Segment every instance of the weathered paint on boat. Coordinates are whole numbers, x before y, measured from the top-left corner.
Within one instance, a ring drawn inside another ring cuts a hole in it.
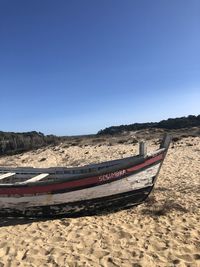
[[[100,209],[105,209],[117,206],[123,207],[138,204],[145,200],[153,188],[157,176],[169,146],[170,140],[168,136],[164,138],[159,150],[149,155],[140,151],[140,155],[120,160],[111,161],[99,164],[90,165],[80,168],[71,168],[73,169],[61,168],[38,169],[30,168],[0,168],[1,174],[8,178],[2,179],[6,181],[0,184],[0,215],[26,216],[39,217],[37,216],[47,217],[59,215],[69,215],[79,213],[95,213]],[[5,173],[14,173],[17,177],[10,176]]]

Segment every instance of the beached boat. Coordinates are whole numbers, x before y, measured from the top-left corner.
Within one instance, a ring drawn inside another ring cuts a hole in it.
[[[20,167],[16,168],[0,167],[0,215],[13,216],[48,217],[60,215],[89,214],[95,214],[97,211],[116,207],[125,207],[135,205],[144,201],[153,189],[158,174],[168,149],[170,142],[169,136],[165,136],[158,149],[152,153],[147,153],[145,143],[140,143],[140,150],[138,155],[126,158],[81,167],[71,168],[60,167],[50,168],[40,168]]]

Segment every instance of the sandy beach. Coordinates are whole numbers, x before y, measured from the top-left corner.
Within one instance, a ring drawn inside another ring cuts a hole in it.
[[[66,266],[73,267],[77,266],[134,267],[146,266],[150,267],[161,266],[196,267],[200,266],[200,137],[186,137],[172,144],[162,168],[154,191],[146,202],[139,206],[128,209],[106,214],[101,214],[97,216],[33,221],[26,219],[1,218],[0,225],[0,266],[10,267],[21,266]],[[11,156],[0,157],[0,166],[31,166],[36,167],[65,166],[78,166],[94,162],[99,162],[129,156],[137,153],[138,146],[134,144],[95,145],[69,146],[64,143],[54,147],[43,148],[33,151]],[[150,150],[154,149],[158,140],[149,140],[148,145]]]

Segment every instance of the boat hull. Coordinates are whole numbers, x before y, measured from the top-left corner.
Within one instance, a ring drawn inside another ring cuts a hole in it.
[[[103,181],[101,175],[100,184],[93,186],[84,184],[81,188],[77,183],[77,188],[70,188],[66,187],[61,190],[55,190],[51,193],[15,195],[0,195],[0,215],[6,214],[10,216],[15,216],[44,217],[48,217],[60,215],[77,214],[87,214],[92,213],[94,214],[102,210],[110,208],[123,207],[129,205],[135,205],[140,203],[145,200],[153,187],[155,178],[160,168],[161,162],[158,160],[152,164],[127,175],[122,171],[120,172],[122,176],[117,179],[110,179],[114,177],[107,175],[107,180]],[[25,191],[26,187],[21,189]]]
[[[115,195],[98,198],[67,203],[51,205],[39,206],[35,206],[29,207],[25,209],[17,209],[12,207],[10,208],[4,208],[0,210],[0,216],[5,217],[17,217],[42,218],[63,217],[61,216],[67,217],[71,217],[95,215],[106,212],[113,212],[121,209],[130,207],[141,203],[146,200],[151,191],[154,186],[149,186],[144,188],[130,191],[128,192],[116,194]]]
[[[0,216],[46,217],[65,216],[74,216],[83,214],[87,215],[100,213],[100,211],[113,210],[125,207],[136,205],[142,202],[147,198],[154,186],[157,177],[167,152],[170,143],[170,139],[166,137],[162,143],[160,149],[151,154],[147,155],[142,152],[137,156],[125,159],[121,161],[104,163],[96,166],[97,171],[93,172],[94,165],[72,170],[72,174],[68,174],[68,170],[63,169],[55,170],[50,176],[50,180],[42,180],[54,171],[52,169],[39,170],[41,169],[10,169],[5,173],[0,176],[4,183],[0,184]],[[15,176],[22,176],[22,180],[18,182],[10,183],[5,179]],[[37,175],[32,177],[33,174],[37,173]],[[27,175],[31,177],[27,179]],[[103,165],[103,172],[101,169]]]

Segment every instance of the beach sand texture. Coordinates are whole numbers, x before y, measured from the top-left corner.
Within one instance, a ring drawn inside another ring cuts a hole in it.
[[[157,181],[154,193],[150,197],[147,202],[139,206],[117,212],[88,217],[55,219],[57,220],[32,221],[23,219],[12,219],[0,218],[0,266],[8,266],[12,267],[19,266],[75,266],[135,267],[144,266],[152,267],[159,266],[200,267],[200,138],[187,137],[171,145]],[[77,147],[79,146],[67,147],[64,143],[58,146],[42,149],[13,156],[7,156],[0,158],[0,165],[13,166],[24,166],[45,167],[65,165],[69,166],[82,165],[93,162],[97,162],[129,156],[136,153],[138,146],[131,144],[117,144],[112,146],[100,145]],[[156,139],[148,142],[150,150],[154,149]]]

